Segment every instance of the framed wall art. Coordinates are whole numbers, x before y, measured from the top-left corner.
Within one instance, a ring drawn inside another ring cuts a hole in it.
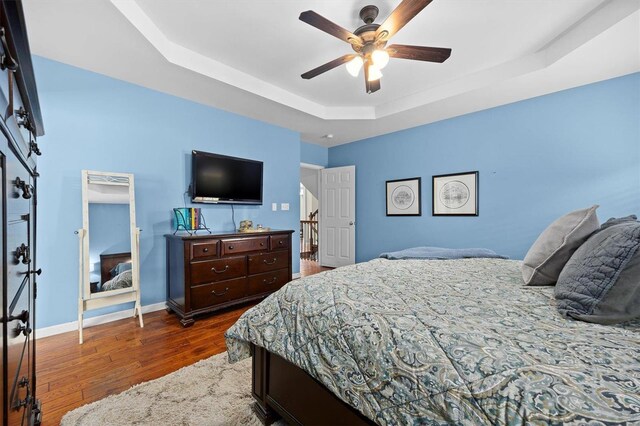
[[[421,216],[421,177],[414,178],[386,181],[386,216]]]
[[[433,199],[432,208],[432,216],[478,216],[478,198],[479,176],[478,171],[469,172],[432,176],[432,195]]]

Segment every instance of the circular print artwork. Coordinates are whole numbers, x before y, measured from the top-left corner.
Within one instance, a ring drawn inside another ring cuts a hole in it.
[[[404,210],[408,209],[414,202],[415,196],[411,188],[405,185],[401,185],[396,188],[392,193],[391,198],[393,204],[397,209]]]
[[[450,209],[458,209],[466,205],[470,198],[470,190],[463,182],[457,181],[450,181],[443,185],[440,191],[440,200],[444,206]]]

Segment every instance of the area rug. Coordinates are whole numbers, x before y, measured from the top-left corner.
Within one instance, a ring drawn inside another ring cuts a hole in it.
[[[78,408],[66,414],[61,421],[61,426],[100,425],[227,425],[262,426],[252,409],[253,400],[250,394],[251,378],[251,363],[250,358],[234,364],[228,364],[226,352],[201,361],[155,380],[139,384],[121,393]],[[278,422],[274,425],[285,426],[284,422]]]

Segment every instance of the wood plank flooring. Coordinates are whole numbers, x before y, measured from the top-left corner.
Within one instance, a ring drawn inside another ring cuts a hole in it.
[[[78,333],[74,331],[37,340],[37,396],[43,403],[43,425],[58,425],[63,415],[68,411],[86,404],[123,391],[136,384],[155,379],[211,356],[226,351],[224,333],[252,304],[209,316],[198,318],[192,327],[183,329],[175,315],[160,311],[144,315],[145,327],[141,329],[133,318],[122,320],[84,329],[84,345],[78,345]],[[330,269],[321,267],[316,262],[302,260],[301,265],[301,275],[306,276]]]
[[[300,261],[300,269],[302,277],[315,274],[324,271],[332,269],[333,268],[324,267],[320,266],[317,261],[302,259]]]
[[[180,324],[176,316],[163,310],[144,315],[145,327],[141,329],[133,318],[122,320],[84,329],[85,343],[79,346],[77,332],[70,332],[37,340],[37,396],[43,402],[43,425],[58,425],[62,417],[66,412],[83,405],[123,391],[136,384],[158,378],[203,359],[225,351],[224,332],[237,320],[239,316],[253,305],[248,305],[211,316],[198,318],[193,326],[185,329]]]

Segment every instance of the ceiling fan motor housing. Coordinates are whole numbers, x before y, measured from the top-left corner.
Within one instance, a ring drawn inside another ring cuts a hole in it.
[[[354,34],[361,38],[363,45],[353,44],[352,45],[353,50],[365,56],[370,55],[375,49],[383,49],[386,44],[383,37],[378,36],[376,39],[376,32],[380,25],[372,23],[378,17],[379,9],[373,5],[364,6],[360,11],[359,16],[366,23],[354,31]]]

